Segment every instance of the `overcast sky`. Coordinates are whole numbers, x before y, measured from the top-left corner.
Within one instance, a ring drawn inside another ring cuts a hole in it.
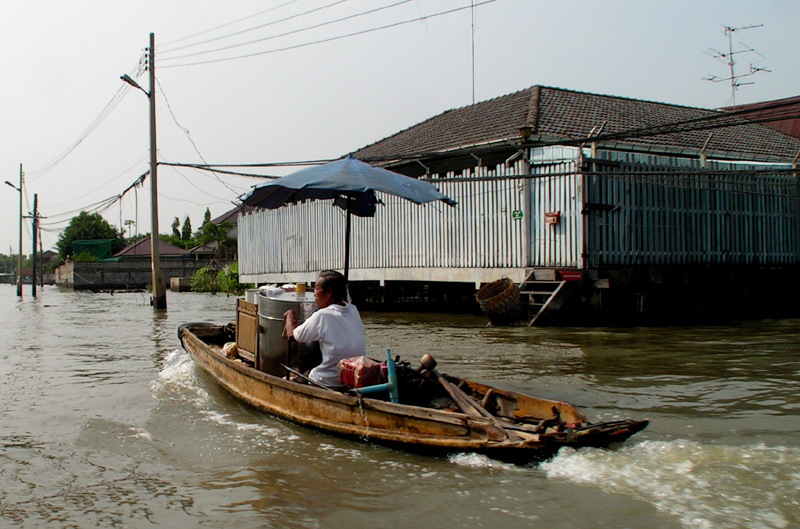
[[[702,80],[707,76],[729,77],[728,66],[712,57],[709,48],[726,52],[729,44],[722,27],[764,26],[733,33],[734,51],[750,47],[758,52],[735,54],[737,74],[748,73],[751,64],[773,70],[743,79],[756,84],[739,87],[737,104],[796,96],[800,90],[800,31],[800,2],[736,0],[698,1],[498,0],[470,9],[471,0],[137,0],[4,0],[0,9],[0,34],[4,71],[0,94],[0,178],[18,186],[20,163],[25,171],[24,214],[29,214],[36,192],[44,227],[44,250],[51,249],[71,217],[125,191],[149,167],[148,102],[144,94],[122,83],[120,74],[135,76],[151,31],[156,37],[158,151],[162,162],[257,163],[336,158],[454,107],[481,101],[539,85],[707,108],[727,106],[732,103],[729,83]],[[159,233],[169,232],[173,219],[189,217],[196,230],[207,207],[214,218],[233,207],[232,201],[259,180],[191,170],[159,167]],[[101,214],[115,226],[138,220],[138,233],[150,232],[149,180],[137,193],[131,191]],[[18,193],[4,184],[0,193],[0,253],[18,252]],[[30,223],[26,220],[23,253],[31,253]],[[149,90],[146,73],[137,82]],[[357,15],[396,4],[371,14]]]

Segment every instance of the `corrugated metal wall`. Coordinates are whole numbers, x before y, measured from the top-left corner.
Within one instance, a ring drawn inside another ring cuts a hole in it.
[[[581,211],[583,200],[582,178],[578,170],[578,148],[548,147],[532,150],[530,172],[533,176],[530,182],[531,202],[529,220],[531,224],[531,254],[530,267],[550,267],[583,268],[582,255],[583,251],[584,225]],[[547,214],[557,214],[557,223],[547,223]]]
[[[513,212],[522,209],[523,182],[517,176],[523,163],[491,172],[478,167],[473,178],[455,180],[437,179],[431,180],[443,193],[455,199],[459,204],[454,209],[440,202],[419,206],[401,199],[384,195],[379,197],[384,203],[373,218],[352,218],[350,269],[410,268],[524,268],[523,221],[514,219]],[[332,205],[331,201],[317,201],[244,215],[239,220],[239,269],[241,275],[295,272],[313,272],[328,268],[342,268],[344,260],[345,213]]]
[[[737,164],[709,163],[705,170],[684,160],[649,160],[644,155],[617,155],[618,160],[587,161],[584,167],[585,210],[587,265],[591,267],[608,265],[761,264],[797,264],[800,256],[798,224],[800,217],[797,181],[792,174],[778,168]],[[659,163],[641,163],[636,160],[655,161]]]
[[[754,166],[709,163],[708,169],[699,169],[697,160],[607,151],[599,153],[596,160],[585,159],[578,148],[550,147],[531,150],[530,163],[519,161],[509,169],[502,165],[492,172],[480,167],[468,178],[447,175],[431,180],[441,191],[459,202],[455,209],[440,203],[418,206],[395,197],[380,196],[386,206],[379,206],[375,218],[353,218],[350,269],[409,269],[408,280],[419,279],[423,269],[522,269],[526,267],[582,268],[612,265],[757,264],[797,264],[800,260],[800,202],[796,177],[784,171],[756,172]],[[345,215],[328,200],[251,213],[239,219],[239,270],[244,277],[278,273],[313,273],[324,268],[343,268]],[[556,224],[546,223],[546,213],[560,213]],[[524,248],[526,237],[530,237],[530,248]],[[531,180],[520,177],[531,172]]]

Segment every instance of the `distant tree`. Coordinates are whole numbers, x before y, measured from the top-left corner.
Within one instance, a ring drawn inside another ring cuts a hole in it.
[[[195,245],[193,240],[188,241],[184,241],[180,236],[176,237],[173,235],[159,234],[159,239],[171,245],[185,250],[190,248]]]
[[[211,222],[211,214],[209,209],[207,208],[204,214],[203,221],[202,223],[194,235],[194,238],[197,239],[199,244],[204,244],[201,240],[203,237],[203,230],[205,226]]]
[[[183,226],[181,232],[181,237],[184,241],[188,241],[192,239],[192,231],[190,217],[189,219],[188,215],[184,221]]]
[[[8,256],[0,253],[0,269],[5,273],[11,273],[15,271],[16,267],[16,259],[14,255]]]
[[[179,229],[180,227],[180,222],[178,217],[175,217],[173,222],[171,226],[172,228],[172,236],[176,238],[181,238],[181,233]]]
[[[211,275],[207,266],[197,270],[190,280],[190,287],[193,292],[207,292],[211,291],[211,284],[212,286]]]
[[[77,240],[85,240],[112,239],[112,253],[115,253],[125,247],[125,241],[117,228],[113,227],[98,213],[88,213],[83,211],[77,216],[72,218],[70,222],[60,235],[58,240],[55,245],[60,257],[65,260],[73,255],[73,242]]]
[[[247,288],[251,288],[255,285],[249,284],[239,284],[238,265],[236,262],[229,265],[226,265],[223,269],[219,271],[217,278],[217,286],[219,291],[224,292],[229,296],[232,295],[242,294]]]
[[[90,253],[88,252],[82,252],[75,255],[73,259],[76,262],[97,262],[98,258]]]
[[[204,224],[199,237],[199,244],[204,247],[213,242],[217,242],[219,253],[218,257],[226,261],[227,258],[227,248],[234,242],[227,235],[233,225],[229,221],[224,221],[218,225],[208,222]]]

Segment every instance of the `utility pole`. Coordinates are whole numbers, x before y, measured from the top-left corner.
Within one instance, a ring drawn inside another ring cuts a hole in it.
[[[17,289],[17,296],[22,300],[22,258],[23,236],[23,166],[20,162],[19,176],[20,180],[18,192],[19,190],[19,245],[18,266]]]
[[[44,266],[43,259],[43,249],[41,229],[39,225],[38,229],[39,239],[39,252],[40,276],[39,274],[40,280],[40,287],[44,290],[44,282],[43,275],[44,277],[43,264]]]
[[[37,249],[38,227],[37,211],[38,203],[38,194],[34,194],[32,229],[32,264],[31,287],[31,292],[34,299],[37,295]]]
[[[150,165],[151,187],[151,249],[153,306],[154,310],[167,310],[167,303],[164,276],[160,264],[160,256],[158,224],[157,167],[156,118],[156,94],[155,71],[155,40],[154,33],[150,33],[150,43],[148,53],[148,62],[150,89],[148,94],[150,106]]]
[[[149,122],[150,136],[150,167],[151,189],[151,262],[152,304],[155,310],[167,310],[167,304],[164,275],[160,265],[160,251],[158,233],[157,154],[156,129],[155,54],[155,39],[154,34],[150,33],[150,44],[146,55],[149,74],[150,91],[146,91],[134,80],[126,74],[119,77],[126,83],[142,91],[149,99],[150,118]],[[138,193],[137,195],[137,217],[138,215]]]
[[[157,153],[156,130],[156,92],[155,69],[155,39],[154,34],[150,33],[149,47],[146,54],[150,88],[149,92],[144,90],[138,83],[127,75],[122,75],[121,79],[128,84],[142,91],[148,97],[150,114],[149,124],[150,138],[150,167],[151,189],[151,262],[152,304],[155,310],[167,310],[167,304],[164,275],[160,265],[160,252],[158,232],[158,204],[157,181]],[[138,193],[137,195],[137,216],[138,214]]]

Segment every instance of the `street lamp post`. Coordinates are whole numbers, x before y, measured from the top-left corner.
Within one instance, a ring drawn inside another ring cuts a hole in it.
[[[6,180],[5,183],[19,192],[19,250],[17,272],[17,296],[22,298],[22,257],[23,235],[23,167],[20,163],[19,177],[20,177],[19,189],[13,184]]]
[[[145,93],[149,99],[150,117],[150,167],[151,189],[151,266],[152,274],[151,278],[153,299],[152,305],[155,310],[167,310],[167,304],[165,282],[163,272],[160,266],[160,254],[158,230],[157,179],[156,117],[155,92],[155,43],[154,34],[150,33],[150,45],[148,53],[148,63],[150,90],[146,91],[127,75],[122,75],[120,79]]]

